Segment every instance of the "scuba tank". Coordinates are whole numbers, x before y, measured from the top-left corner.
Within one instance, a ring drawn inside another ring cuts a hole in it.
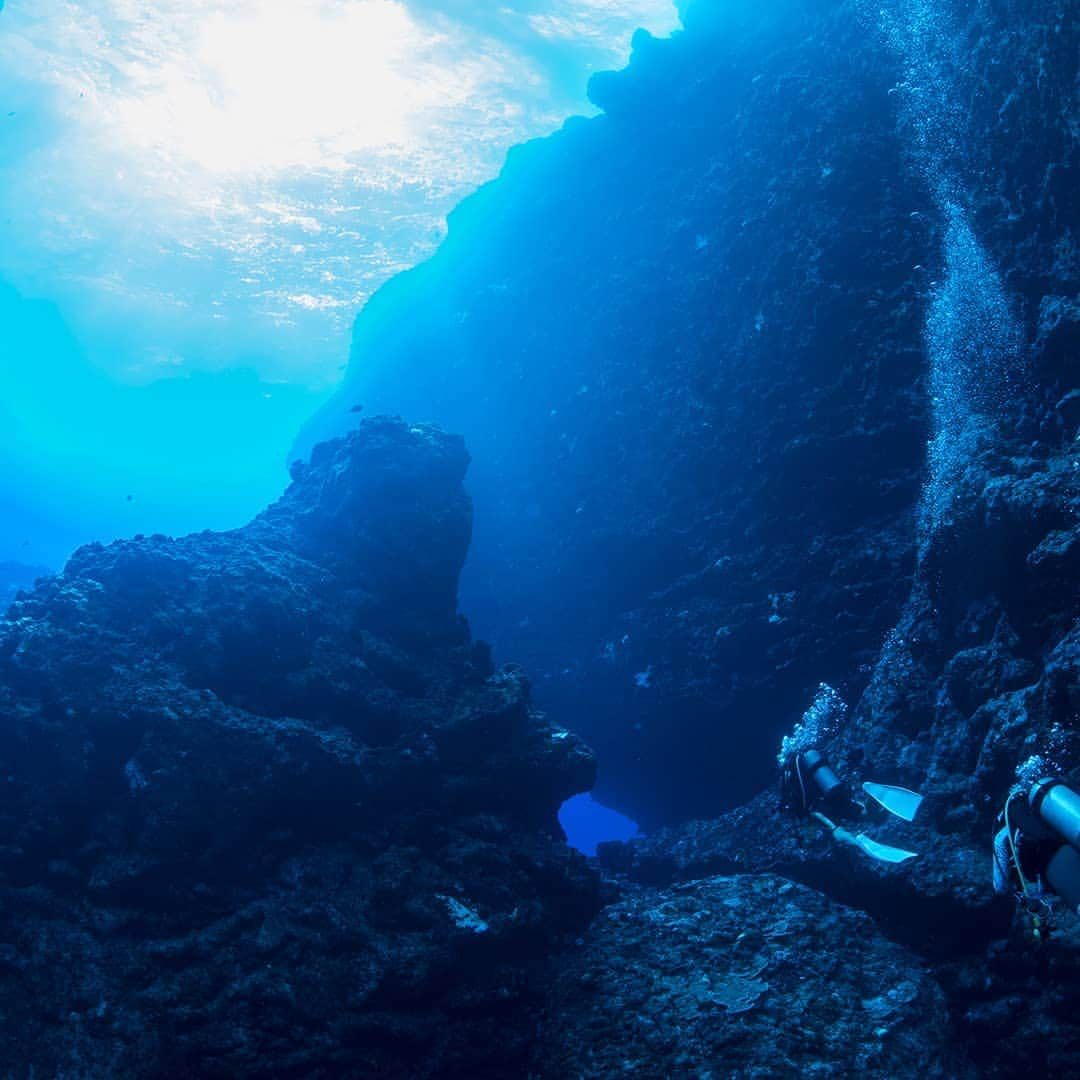
[[[808,806],[819,798],[829,803],[842,801],[847,804],[851,802],[850,790],[839,778],[823,754],[815,749],[811,749],[798,756],[796,764],[803,786],[805,799]]]
[[[850,819],[861,817],[862,807],[853,799],[850,787],[840,779],[823,753],[816,749],[808,749],[791,755],[783,769],[781,780],[782,805],[801,816],[811,815],[817,808],[825,808],[834,816]]]
[[[915,857],[917,853],[880,842],[862,832],[856,834],[840,824],[842,820],[857,821],[865,816],[865,807],[855,799],[849,785],[842,781],[821,751],[814,748],[792,753],[782,765],[781,782],[781,806],[801,816],[813,818],[827,829],[835,841],[858,848],[863,854],[878,862],[895,865]],[[909,822],[913,819],[922,799],[920,795],[907,789],[865,782],[862,789],[891,814]]]
[[[1080,913],[1080,852],[1068,845],[1063,845],[1050,860],[1046,867],[1044,875],[1048,884],[1073,912]]]
[[[1033,813],[1064,842],[1046,864],[1044,876],[1047,883],[1069,908],[1075,911],[1080,907],[1080,796],[1058,779],[1044,778],[1033,785],[1029,793],[1029,804]]]
[[[1080,850],[1080,797],[1061,781],[1053,778],[1043,778],[1032,786],[1029,795],[1029,802],[1032,812],[1068,844]]]

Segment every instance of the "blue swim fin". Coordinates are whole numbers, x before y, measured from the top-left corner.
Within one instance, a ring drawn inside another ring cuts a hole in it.
[[[913,821],[923,799],[922,795],[902,787],[885,785],[867,781],[862,784],[862,790],[890,813],[908,822]]]
[[[883,844],[874,840],[862,833],[855,834],[831,821],[820,812],[814,811],[812,815],[828,828],[835,840],[858,848],[865,854],[878,861],[893,864],[901,863],[911,858],[917,857],[917,853]]]
[[[865,853],[876,860],[893,864],[901,863],[911,858],[917,857],[917,853],[894,847],[878,842],[863,834],[858,834],[854,839],[854,843]]]

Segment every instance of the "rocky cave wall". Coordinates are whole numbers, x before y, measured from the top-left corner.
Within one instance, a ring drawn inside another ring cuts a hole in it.
[[[470,590],[494,639],[540,672],[542,698],[597,744],[607,769],[599,792],[650,822],[711,814],[767,778],[776,744],[823,680],[835,685],[853,708],[829,749],[844,776],[910,785],[927,797],[912,825],[870,816],[871,834],[919,854],[889,870],[784,817],[772,789],[732,812],[601,849],[601,865],[624,893],[556,969],[540,1051],[546,1069],[601,1077],[629,1067],[661,1075],[737,1068],[745,1075],[808,1075],[819,1069],[866,1075],[1016,1076],[1076,1072],[1078,922],[1059,907],[1041,944],[1013,902],[991,891],[989,837],[1018,765],[1032,756],[1079,785],[1080,609],[1077,350],[1080,346],[1079,16],[1069,4],[880,4],[802,5],[745,15],[699,0],[670,44],[639,37],[631,69],[593,83],[605,115],[516,153],[500,180],[463,207],[436,259],[387,288],[359,319],[346,403],[392,394],[392,371],[409,370],[420,414],[450,414],[489,460],[473,488],[486,510]],[[873,917],[873,931],[844,922],[855,909]],[[540,589],[561,599],[545,616]]]
[[[718,873],[773,872],[872,914],[884,934],[914,950],[944,993],[955,1047],[967,1061],[951,1065],[954,1075],[1022,1076],[1035,1071],[1076,1072],[1077,1000],[1074,972],[1080,953],[1077,919],[1058,906],[1042,945],[1010,897],[993,896],[989,837],[1020,764],[1037,755],[1039,770],[1080,783],[1077,733],[1080,715],[1080,603],[1077,369],[1080,266],[1077,257],[1080,52],[1080,18],[1068,5],[970,4],[893,52],[906,78],[897,84],[899,134],[909,138],[909,166],[937,203],[941,250],[925,300],[927,385],[942,392],[927,414],[931,443],[915,516],[915,567],[909,593],[862,693],[828,749],[845,778],[904,784],[925,794],[925,804],[911,826],[873,815],[865,824],[875,837],[919,853],[900,868],[887,869],[835,844],[814,824],[799,826],[783,816],[773,790],[716,821],[692,823],[601,852],[611,871],[656,889]],[[944,139],[916,129],[934,100],[952,102]]]
[[[319,446],[280,500],[243,529],[180,538],[146,537],[79,549],[62,573],[19,595],[0,625],[0,950],[0,1074],[13,1077],[520,1076],[531,1058],[540,968],[559,937],[580,932],[598,906],[597,887],[582,858],[565,848],[555,816],[562,799],[591,785],[595,761],[578,739],[531,710],[527,680],[518,670],[498,671],[457,612],[457,579],[471,531],[471,504],[461,484],[469,460],[461,439],[397,420],[373,420],[346,438]]]
[[[464,586],[470,612],[501,656],[524,662],[536,680],[538,699],[590,739],[602,760],[599,795],[649,824],[714,813],[749,796],[770,779],[771,747],[821,679],[856,694],[903,602],[913,565],[914,516],[928,431],[921,328],[938,228],[926,189],[907,165],[893,106],[895,69],[852,4],[715,5],[691,6],[686,30],[663,42],[639,34],[628,70],[594,77],[590,92],[604,114],[512,152],[501,177],[457,209],[440,253],[384,288],[359,316],[345,391],[311,430],[334,430],[355,402],[433,419],[465,433],[478,461],[470,482],[478,507],[476,538]],[[717,761],[735,755],[741,764],[718,775]]]
[[[461,484],[468,460],[461,438],[383,417],[316,449],[281,500],[243,529],[178,538],[144,537],[80,549],[62,573],[19,595],[0,627],[0,774],[6,778],[0,828],[0,1073],[13,1078],[302,1077],[473,1078],[659,1076],[971,1075],[935,973],[909,945],[890,940],[867,914],[774,873],[744,873],[640,885],[625,871],[603,880],[563,843],[554,815],[564,797],[593,783],[594,757],[574,735],[533,711],[521,669],[496,669],[457,613],[456,580],[469,541],[471,508]]]

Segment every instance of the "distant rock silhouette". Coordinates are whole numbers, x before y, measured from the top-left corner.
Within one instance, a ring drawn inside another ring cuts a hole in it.
[[[555,816],[563,799],[592,785],[594,759],[577,738],[530,711],[528,683],[517,670],[496,670],[457,612],[457,577],[469,543],[472,509],[461,483],[469,460],[461,439],[392,419],[373,419],[342,440],[319,446],[280,500],[245,528],[174,539],[151,537],[81,548],[61,573],[22,597],[0,623],[0,773],[7,778],[0,818],[0,908],[3,912],[0,1060],[43,1076],[93,1076],[518,1076],[530,1047],[535,976],[551,939],[581,929],[597,906],[596,886],[581,857],[565,848]]]

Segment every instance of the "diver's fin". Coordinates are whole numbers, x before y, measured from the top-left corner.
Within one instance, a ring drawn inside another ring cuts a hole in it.
[[[893,864],[901,863],[911,858],[917,857],[917,853],[883,844],[872,839],[863,834],[858,834],[854,839],[858,847],[871,857],[880,861]]]
[[[892,814],[908,822],[912,822],[923,800],[923,796],[906,788],[875,783],[867,781],[862,784],[862,790]]]
[[[835,824],[823,815],[816,811],[812,814],[827,827],[835,840],[857,847],[870,857],[880,861],[892,864],[902,863],[908,859],[916,857],[918,853],[908,851],[880,843],[861,833],[857,835],[842,827]]]

